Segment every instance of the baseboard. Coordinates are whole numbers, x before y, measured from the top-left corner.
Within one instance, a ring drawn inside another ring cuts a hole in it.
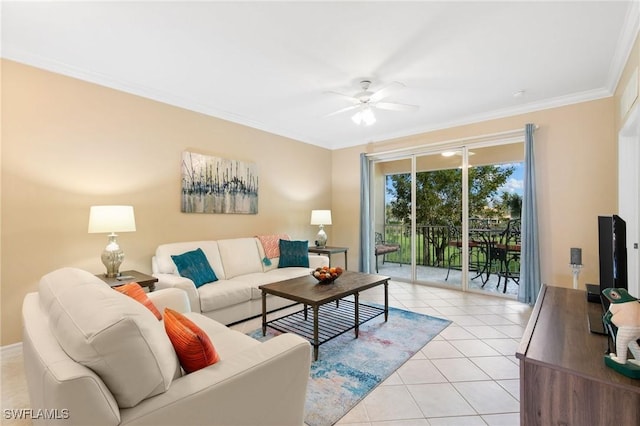
[[[17,342],[19,343],[9,344],[11,345],[0,346],[0,358],[7,356],[16,355],[22,352],[22,342]]]

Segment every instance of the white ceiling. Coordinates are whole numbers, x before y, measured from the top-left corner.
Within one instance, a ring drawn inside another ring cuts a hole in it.
[[[35,66],[332,149],[602,97],[612,95],[638,29],[638,1],[509,2],[345,2],[56,2],[2,2],[2,57]],[[373,91],[396,80],[406,85],[384,100],[420,105],[418,112],[375,111],[377,122],[370,126],[355,126],[349,113],[326,117],[328,113],[350,105],[345,99],[325,93],[329,90],[354,95],[362,78],[371,78]],[[525,89],[521,98],[512,94]]]

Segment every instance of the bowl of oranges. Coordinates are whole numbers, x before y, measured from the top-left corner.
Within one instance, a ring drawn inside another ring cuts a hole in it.
[[[343,272],[343,268],[339,267],[334,267],[322,266],[324,267],[319,267],[312,271],[311,275],[318,280],[320,284],[330,284],[334,282]]]

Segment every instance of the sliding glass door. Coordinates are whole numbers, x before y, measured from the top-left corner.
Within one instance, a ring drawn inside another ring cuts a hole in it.
[[[468,154],[468,214],[470,258],[470,272],[466,286],[471,290],[504,294],[516,297],[518,291],[520,263],[520,236],[523,187],[524,143],[519,141],[514,143],[469,148]]]
[[[465,267],[465,254],[461,221],[463,209],[463,148],[445,151],[429,153],[416,156],[415,180],[416,184],[416,222],[414,230],[416,237],[416,282],[436,283],[448,287],[462,288],[462,272]]]
[[[372,215],[376,246],[375,254],[376,270],[395,279],[407,280],[473,291],[491,291],[515,295],[517,293],[519,262],[517,250],[519,236],[506,237],[507,228],[515,232],[521,201],[523,144],[519,142],[492,146],[455,147],[377,161],[372,168],[371,195]]]
[[[372,198],[376,238],[380,241],[381,235],[385,245],[395,244],[400,248],[393,253],[382,254],[380,249],[376,249],[376,255],[378,270],[395,278],[416,281],[435,283],[461,288],[463,282],[461,276],[463,255],[457,251],[463,246],[452,246],[452,225],[460,222],[462,207],[462,150],[458,150],[455,154],[445,156],[438,152],[379,162],[375,164],[373,188],[377,188]]]
[[[374,234],[371,240],[375,242],[375,270],[390,276],[407,280],[413,279],[412,270],[412,238],[411,217],[412,203],[411,158],[399,159],[375,163],[372,184],[373,193],[371,197],[373,207],[372,212],[374,227]],[[401,210],[398,203],[402,205]]]

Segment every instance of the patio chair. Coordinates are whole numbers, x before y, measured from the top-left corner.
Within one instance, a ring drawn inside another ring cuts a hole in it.
[[[497,287],[499,287],[502,278],[504,278],[504,284],[503,293],[506,293],[509,278],[519,286],[520,271],[519,273],[521,249],[521,218],[509,220],[506,228],[500,240],[492,249],[491,257],[498,261],[499,268],[497,273],[499,277]]]
[[[486,242],[481,233],[489,228],[489,220],[480,218],[469,218],[469,240],[468,244],[469,250],[469,270],[478,274],[470,279],[475,279],[482,276],[483,272],[487,270],[486,257]],[[447,281],[449,277],[451,269],[461,270],[461,259],[463,243],[461,226],[449,225],[449,237],[448,246],[456,249],[450,252],[448,258],[448,269],[445,281]],[[457,265],[453,262],[457,257],[458,260]]]
[[[385,242],[383,237],[381,233],[375,232],[375,246],[376,268],[376,273],[379,273],[379,269],[378,260],[379,256],[383,256],[383,265],[385,261],[387,254],[395,252],[399,252],[399,256],[401,253],[401,248],[400,244],[389,244]],[[402,263],[399,260],[400,267]]]

